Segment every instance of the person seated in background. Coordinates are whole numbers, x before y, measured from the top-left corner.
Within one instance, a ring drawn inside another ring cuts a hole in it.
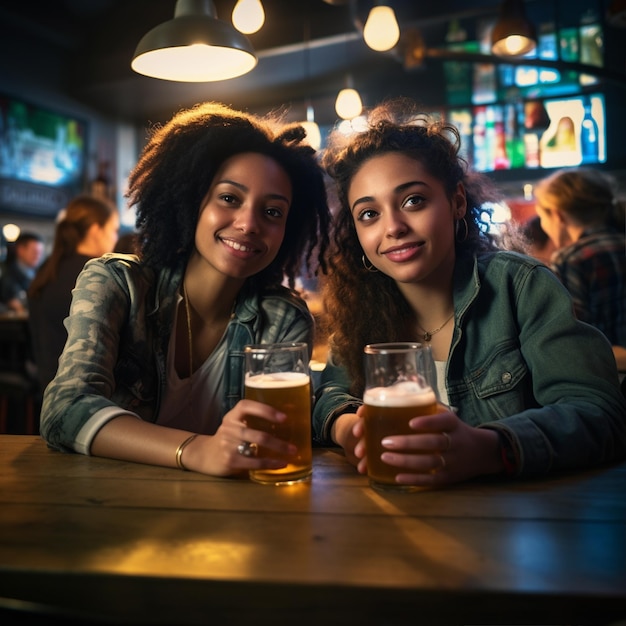
[[[487,178],[469,170],[459,151],[462,145],[456,127],[427,117],[410,100],[400,99],[377,106],[369,113],[367,129],[347,136],[332,132],[321,163],[336,184],[339,203],[323,292],[327,323],[331,331],[329,361],[322,373],[314,408],[314,431],[317,444],[338,444],[362,474],[368,470],[361,405],[364,389],[364,346],[369,343],[411,341],[429,344],[435,364],[441,412],[409,420],[413,434],[385,437],[381,460],[397,469],[396,483],[423,486],[441,486],[482,476],[527,477],[609,463],[626,458],[626,400],[621,394],[610,344],[599,330],[575,318],[571,297],[549,268],[528,255],[501,248],[500,238],[484,228],[486,203],[495,201]]]
[[[7,258],[0,272],[0,304],[3,310],[25,315],[28,311],[27,291],[39,266],[44,253],[44,240],[41,235],[31,232],[22,232],[13,244],[8,247]]]
[[[541,261],[549,266],[551,255],[556,249],[550,238],[541,227],[540,217],[535,215],[523,224],[522,231],[528,242],[527,254]]]
[[[536,209],[541,221],[542,228],[550,238],[557,251],[552,255],[550,266],[572,296],[577,318],[600,329],[611,343],[620,372],[626,373],[626,240],[625,225],[626,201],[616,198],[616,181],[609,175],[593,168],[579,167],[560,170],[541,180],[535,187]]]
[[[323,172],[300,124],[283,124],[275,115],[264,118],[209,101],[178,113],[166,125],[156,128],[129,177],[129,202],[137,208],[137,223],[141,248],[139,256],[112,254],[88,261],[77,280],[67,324],[68,337],[56,375],[44,393],[41,420],[41,435],[55,449],[225,476],[247,474],[249,469],[282,468],[294,450],[294,444],[247,425],[249,416],[280,424],[287,416],[265,404],[243,398],[243,346],[260,343],[305,342],[313,346],[314,320],[304,301],[282,282],[294,283],[304,258],[308,268],[317,262],[324,268],[330,218]]]
[[[117,253],[130,254],[139,254],[140,249],[138,241],[137,233],[133,232],[128,232],[121,235],[118,240],[113,251]]]
[[[118,208],[112,203],[89,195],[79,195],[71,200],[66,208],[61,212],[57,221],[52,251],[37,272],[28,289],[29,323],[39,386],[42,393],[55,375],[59,358],[68,337],[63,323],[69,312],[72,291],[78,275],[88,260],[112,251],[117,242],[120,223]]]

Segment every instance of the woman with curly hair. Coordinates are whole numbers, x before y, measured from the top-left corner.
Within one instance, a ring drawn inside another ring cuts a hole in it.
[[[304,143],[305,132],[299,125],[282,125],[277,118],[253,116],[216,103],[205,103],[179,113],[152,135],[130,176],[128,198],[136,207],[140,255],[110,254],[88,262],[78,278],[67,323],[68,338],[56,376],[44,393],[40,431],[49,444],[58,449],[226,476],[250,470],[283,467],[287,463],[245,453],[261,445],[285,457],[294,452],[291,444],[246,426],[246,417],[252,415],[277,423],[286,418],[267,405],[243,399],[243,348],[245,344],[312,341],[314,321],[304,302],[282,282],[292,284],[303,264],[324,263],[330,214],[327,206],[324,176],[313,149]]]
[[[339,445],[363,474],[367,464],[361,409],[364,388],[363,347],[370,342],[417,341],[430,345],[437,372],[437,385],[442,405],[440,413],[411,419],[412,434],[384,438],[382,461],[397,468],[397,483],[428,486],[459,482],[483,475],[528,476],[624,459],[626,452],[626,405],[618,386],[618,377],[610,345],[597,330],[576,320],[569,295],[548,268],[524,254],[505,249],[501,239],[488,233],[483,223],[487,201],[495,199],[484,178],[469,171],[459,154],[460,142],[456,128],[418,114],[414,102],[390,101],[370,111],[367,129],[345,138],[337,132],[331,135],[322,163],[336,184],[338,211],[324,294],[331,350],[314,409],[315,443]]]

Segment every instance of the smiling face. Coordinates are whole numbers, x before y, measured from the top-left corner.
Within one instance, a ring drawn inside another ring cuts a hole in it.
[[[379,271],[383,272],[399,283],[414,283],[422,281],[436,281],[451,274],[455,258],[455,221],[465,215],[466,205],[464,189],[460,184],[452,199],[448,198],[441,182],[427,172],[420,162],[401,153],[390,153],[374,157],[365,162],[352,179],[348,194],[349,204],[359,240],[367,257]]]
[[[216,173],[210,188],[203,201],[195,236],[196,252],[211,268],[224,276],[244,280],[266,268],[276,257],[283,240],[292,194],[291,182],[285,170],[271,157],[255,153],[242,153],[229,158]]]

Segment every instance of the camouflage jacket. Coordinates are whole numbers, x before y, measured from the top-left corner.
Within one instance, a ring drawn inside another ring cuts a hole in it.
[[[156,421],[166,382],[166,357],[184,265],[155,272],[145,266],[133,255],[109,254],[88,262],[77,279],[69,315],[64,322],[69,336],[55,377],[45,390],[41,416],[41,435],[52,447],[65,451],[75,451],[88,454],[92,439],[104,423],[120,415],[132,413],[147,421]],[[235,313],[228,325],[222,416],[238,402],[243,392],[243,349],[246,344],[304,340],[312,349],[313,319],[305,303],[285,287],[280,287],[258,294],[248,280],[238,298]]]

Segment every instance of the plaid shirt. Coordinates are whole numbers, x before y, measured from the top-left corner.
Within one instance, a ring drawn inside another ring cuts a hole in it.
[[[578,241],[555,252],[551,260],[552,268],[572,296],[577,317],[602,331],[613,345],[626,346],[626,238],[625,234],[606,227],[587,229]]]

